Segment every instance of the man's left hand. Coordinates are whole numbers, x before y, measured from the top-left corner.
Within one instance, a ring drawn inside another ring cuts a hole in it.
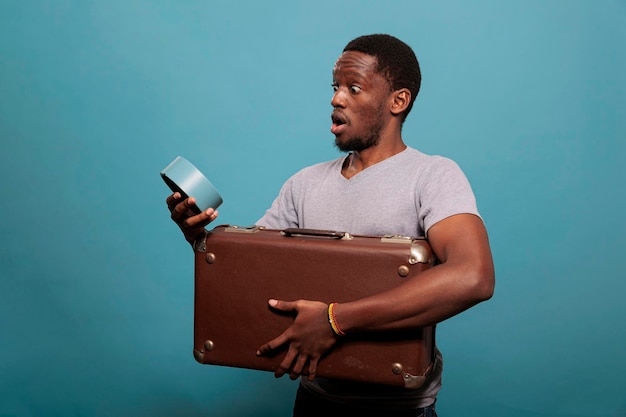
[[[275,373],[276,378],[288,373],[291,379],[295,379],[306,371],[310,380],[314,379],[320,358],[336,343],[337,339],[330,326],[327,314],[328,305],[322,302],[305,300],[291,301],[283,301],[271,299],[268,304],[274,309],[285,312],[295,312],[296,316],[292,325],[285,330],[281,335],[260,347],[256,354],[260,356],[266,354],[279,347],[288,343],[290,347]]]

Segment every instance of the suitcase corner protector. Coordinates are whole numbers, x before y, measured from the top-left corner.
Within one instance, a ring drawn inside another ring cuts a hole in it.
[[[205,350],[195,349],[193,351],[193,355],[195,359],[198,363],[203,364],[204,362]]]
[[[408,373],[407,373],[403,375],[404,385],[404,387],[408,389],[416,389],[421,387],[424,383],[427,377],[423,376],[417,375],[412,375]]]
[[[209,233],[205,228],[203,232],[196,238],[192,244],[194,251],[199,252],[206,252],[207,249],[206,244],[206,240],[209,234]]]
[[[203,344],[202,348],[194,348],[193,353],[194,357],[196,361],[202,364],[206,363],[204,360],[206,353],[212,351],[214,346],[214,342],[211,340],[205,340],[204,344]]]

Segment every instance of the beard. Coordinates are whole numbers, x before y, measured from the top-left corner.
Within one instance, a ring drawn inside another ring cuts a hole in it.
[[[380,127],[371,132],[371,134],[365,137],[354,137],[349,139],[345,141],[340,141],[338,137],[335,140],[335,145],[340,151],[345,152],[352,152],[350,151],[360,152],[371,147],[375,146],[379,143],[380,139]]]
[[[380,140],[380,136],[382,129],[382,122],[383,106],[382,104],[370,113],[375,121],[369,130],[369,133],[365,136],[355,136],[342,141],[336,136],[335,145],[341,152],[360,152],[377,145]]]

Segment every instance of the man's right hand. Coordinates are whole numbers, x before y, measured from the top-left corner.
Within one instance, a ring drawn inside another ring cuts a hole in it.
[[[195,199],[191,197],[184,199],[179,192],[175,192],[166,199],[167,206],[170,211],[172,220],[177,224],[183,233],[187,241],[192,245],[200,234],[204,232],[206,226],[217,218],[219,213],[211,207],[197,215],[192,209],[195,204]]]

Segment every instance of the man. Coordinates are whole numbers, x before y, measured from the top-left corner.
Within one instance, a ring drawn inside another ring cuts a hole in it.
[[[343,334],[354,332],[376,332],[427,326],[443,321],[492,296],[495,282],[493,264],[486,230],[477,210],[473,194],[465,176],[454,162],[446,158],[426,155],[405,145],[401,136],[403,122],[411,109],[420,87],[421,77],[418,61],[408,45],[390,35],[367,35],[351,41],[336,62],[333,72],[332,129],[338,149],[349,153],[346,157],[303,169],[285,183],[273,205],[256,224],[275,229],[294,227],[346,231],[354,234],[426,236],[434,252],[441,263],[395,288],[368,298],[332,306],[334,321],[329,327],[328,304],[313,300],[268,300],[273,309],[297,313],[292,325],[280,335],[260,347],[257,354],[262,355],[284,345],[289,347],[276,376],[287,374],[293,379],[308,371],[308,377],[301,380],[294,408],[294,416],[361,415],[399,416],[436,416],[434,404],[441,385],[442,359],[438,349],[436,366],[423,387],[416,390],[315,378],[318,361]],[[177,192],[166,199],[171,215],[191,244],[219,214],[211,208],[196,216],[188,210],[195,200],[191,197],[185,201]]]

